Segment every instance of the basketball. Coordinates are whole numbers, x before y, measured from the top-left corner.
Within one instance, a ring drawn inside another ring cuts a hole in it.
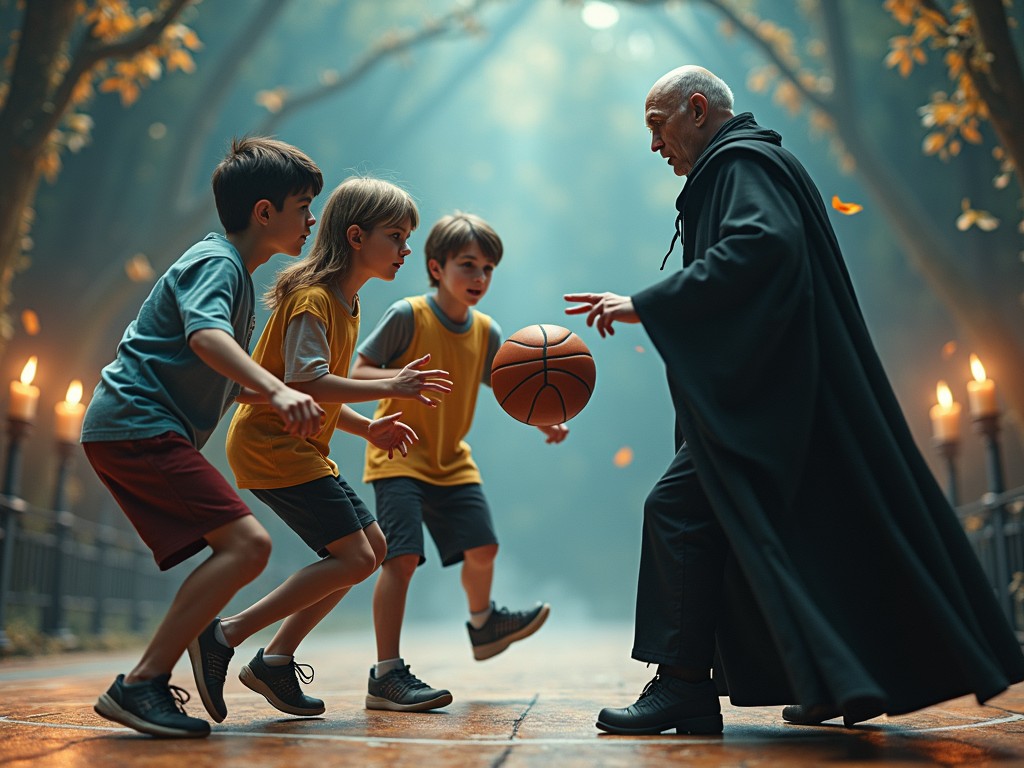
[[[549,426],[564,423],[578,414],[587,404],[592,394],[596,378],[596,367],[589,348],[576,334],[561,326],[545,324],[527,326],[511,335],[501,346],[494,357],[491,373],[491,387],[500,406],[516,420],[534,426]]]

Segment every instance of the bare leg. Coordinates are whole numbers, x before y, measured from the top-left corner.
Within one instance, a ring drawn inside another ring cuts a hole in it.
[[[419,562],[419,555],[400,555],[384,562],[376,583],[373,598],[373,611],[377,650],[377,660],[382,661],[400,657],[400,638],[409,584]]]
[[[214,552],[186,578],[137,665],[124,679],[130,684],[170,672],[192,639],[199,635],[241,587],[253,580],[265,567],[271,548],[270,538],[260,523],[250,514],[216,529],[205,537]]]
[[[470,612],[478,613],[487,609],[490,605],[494,563],[498,548],[498,544],[491,544],[466,550],[464,554],[464,560],[461,572],[461,581],[467,597]]]
[[[223,618],[220,623],[228,644],[235,647],[256,632],[280,620],[295,616],[295,620],[290,623],[286,621],[268,647],[276,653],[292,656],[298,644],[308,633],[347,593],[350,587],[369,577],[378,566],[386,550],[383,535],[375,522],[366,529],[341,538],[327,546],[330,556],[299,570],[264,598],[235,616]]]

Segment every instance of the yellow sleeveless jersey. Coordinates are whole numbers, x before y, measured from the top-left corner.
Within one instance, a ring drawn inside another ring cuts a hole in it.
[[[411,446],[407,457],[389,460],[386,452],[367,444],[364,482],[398,476],[415,478],[437,485],[453,485],[481,482],[479,470],[472,458],[470,447],[464,439],[471,426],[489,343],[491,317],[471,309],[472,324],[466,332],[455,333],[446,328],[431,309],[425,295],[404,299],[413,307],[414,331],[410,345],[399,358],[388,363],[388,368],[400,368],[427,353],[432,354],[428,368],[447,370],[454,385],[452,391],[442,396],[436,409],[412,400],[385,399],[380,401],[374,419],[399,411],[403,413],[400,420],[412,427],[420,439]]]
[[[330,441],[338,421],[342,405],[322,403],[326,420],[318,433],[306,439],[288,433],[280,416],[270,405],[239,405],[229,426],[226,445],[228,459],[239,488],[267,489],[289,487],[339,473],[337,465],[328,458]],[[295,292],[284,299],[271,315],[253,353],[253,360],[283,380],[286,365],[283,356],[285,334],[289,321],[307,311],[325,325],[330,348],[329,372],[347,378],[359,331],[358,303],[352,315],[327,286],[312,286]]]

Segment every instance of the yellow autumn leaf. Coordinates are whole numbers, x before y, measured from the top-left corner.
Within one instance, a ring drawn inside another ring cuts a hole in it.
[[[926,136],[923,143],[923,151],[928,155],[934,154],[940,150],[945,145],[946,139],[944,134],[937,132],[933,132]]]
[[[283,107],[285,102],[286,90],[282,88],[278,88],[271,90],[260,90],[255,96],[255,102],[262,106],[270,112],[275,113],[280,111]]]
[[[831,203],[833,208],[844,215],[853,215],[863,210],[863,206],[857,203],[849,202],[843,202],[838,196],[833,195]]]
[[[40,324],[38,316],[36,312],[30,309],[25,309],[21,314],[21,319],[22,325],[27,335],[34,336],[38,334],[40,330]]]
[[[972,119],[960,126],[960,135],[969,142],[975,144],[981,144],[983,140],[982,136],[979,130],[977,121]]]
[[[127,275],[132,282],[146,282],[152,280],[155,275],[155,273],[146,255],[142,253],[137,253],[125,262],[125,270]]]

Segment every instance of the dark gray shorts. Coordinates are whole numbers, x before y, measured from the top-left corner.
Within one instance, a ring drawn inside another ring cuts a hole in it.
[[[400,555],[417,554],[421,565],[426,560],[423,529],[425,523],[437,548],[443,567],[462,562],[466,550],[481,546],[497,543],[490,510],[479,483],[450,486],[441,486],[406,477],[384,478],[373,482],[377,516],[388,543],[387,559]]]
[[[328,556],[326,546],[341,538],[364,529],[375,522],[373,514],[346,481],[341,477],[328,476],[294,486],[275,489],[252,489],[252,493],[261,501],[268,506],[321,557]]]

